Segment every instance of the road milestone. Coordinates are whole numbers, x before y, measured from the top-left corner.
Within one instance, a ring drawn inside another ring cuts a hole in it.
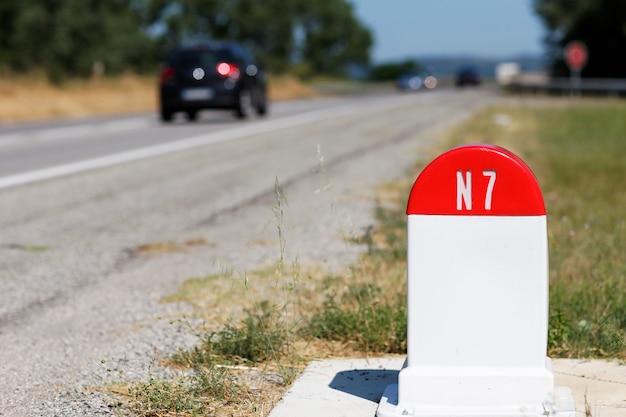
[[[477,144],[455,148],[438,157],[424,169],[415,182],[408,200],[408,356],[406,366],[399,372],[398,385],[391,385],[384,394],[377,412],[377,417],[424,416],[549,416],[574,417],[576,408],[569,388],[555,388],[550,359],[546,357],[548,327],[548,254],[546,212],[541,192],[531,169],[516,155],[505,149],[491,145]]]

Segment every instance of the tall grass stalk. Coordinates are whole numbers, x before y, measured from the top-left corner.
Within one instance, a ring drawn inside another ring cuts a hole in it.
[[[299,275],[299,262],[297,258],[293,261],[291,274],[286,270],[285,263],[286,239],[284,232],[284,207],[287,203],[287,199],[278,179],[275,178],[274,186],[275,204],[272,208],[274,219],[278,234],[279,254],[276,270],[274,299],[271,305],[264,301],[260,302],[256,300],[253,293],[248,285],[249,281],[246,276],[246,287],[253,300],[256,316],[265,331],[266,345],[273,361],[278,368],[285,384],[290,384],[297,375],[297,365],[298,359],[295,351],[294,330],[298,316],[298,301],[296,293]]]

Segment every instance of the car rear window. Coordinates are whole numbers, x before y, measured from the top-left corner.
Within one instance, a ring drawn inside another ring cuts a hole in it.
[[[226,50],[185,50],[183,51],[179,51],[173,55],[171,60],[173,65],[177,66],[186,67],[198,66],[201,67],[211,67],[216,65],[221,62],[234,62],[234,56]]]

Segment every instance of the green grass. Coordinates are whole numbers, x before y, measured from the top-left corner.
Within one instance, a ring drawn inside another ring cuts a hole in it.
[[[527,106],[488,109],[477,118],[456,130],[451,138],[451,143],[483,141],[507,147],[522,157],[535,172],[542,189],[547,209],[550,265],[550,291],[549,354],[554,357],[599,358],[626,358],[626,157],[626,104],[615,102],[577,102],[566,105],[533,107]],[[494,123],[496,115],[507,115],[509,122],[505,127]]]
[[[224,363],[222,364],[260,363],[278,359],[283,357],[287,354],[290,334],[289,329],[278,322],[280,318],[280,311],[271,306],[269,302],[263,301],[259,307],[259,312],[246,310],[247,317],[238,324],[227,323],[217,330],[200,336],[201,344],[193,350],[180,352],[172,357],[172,361],[176,364],[195,367],[207,364]]]
[[[377,224],[352,240],[367,247],[366,253],[343,275],[320,274],[317,268],[304,274],[297,259],[286,269],[282,220],[287,199],[276,183],[276,204],[272,209],[276,218],[280,245],[280,257],[272,273],[244,274],[241,285],[234,287],[232,273],[191,280],[188,289],[177,294],[173,299],[191,301],[204,314],[216,308],[216,301],[203,302],[200,298],[224,299],[226,290],[249,292],[252,307],[244,307],[243,318],[228,320],[216,328],[199,334],[199,345],[192,350],[179,352],[170,359],[171,364],[190,370],[190,375],[175,382],[152,380],[132,388],[133,408],[141,415],[211,415],[210,404],[220,404],[223,411],[237,396],[255,404],[227,409],[231,416],[256,415],[265,416],[270,410],[258,405],[263,399],[249,400],[249,388],[229,370],[229,366],[259,367],[279,374],[279,391],[291,382],[308,358],[325,356],[406,353],[406,200],[416,174],[381,189],[386,198],[376,209]],[[550,258],[550,304],[548,354],[553,357],[626,359],[626,104],[575,103],[567,105],[534,107],[530,106],[499,107],[487,109],[449,133],[448,142],[431,157],[461,143],[484,142],[504,146],[522,157],[534,171],[542,188],[548,214],[548,231]],[[274,288],[274,296],[262,299],[254,294],[250,276]]]
[[[542,142],[542,154],[539,158],[546,168],[545,192],[549,194],[547,205],[549,215],[551,269],[551,327],[552,332],[551,353],[569,357],[613,357],[626,358],[625,340],[626,324],[626,157],[626,105],[603,106],[581,106],[533,113],[539,122],[538,134]]]
[[[358,351],[377,354],[384,353],[406,353],[407,332],[406,307],[405,298],[402,290],[395,292],[396,298],[385,296],[383,287],[371,285],[350,286],[340,297],[336,295],[327,295],[320,312],[314,315],[303,330],[302,334],[328,340],[341,342],[349,344]]]

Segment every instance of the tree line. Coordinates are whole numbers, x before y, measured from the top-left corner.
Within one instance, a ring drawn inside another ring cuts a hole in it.
[[[626,0],[533,0],[534,10],[541,19],[548,32],[546,39],[546,46],[549,58],[551,74],[555,76],[568,76],[569,72],[563,54],[564,47],[571,41],[582,41],[588,49],[588,63],[582,70],[582,76],[590,78],[626,78],[626,61],[623,57],[626,52]]]
[[[346,0],[175,0],[1,0],[0,5],[0,69],[18,72],[44,71],[52,81],[59,82],[68,77],[88,77],[95,73],[115,74],[123,71],[152,72],[166,51],[184,41],[213,39],[237,41],[248,47],[269,71],[279,73],[296,69],[301,74],[340,74],[351,64],[364,65],[369,63],[373,37],[371,31],[356,18],[352,4]]]
[[[0,71],[19,73],[42,71],[53,81],[60,82],[66,78],[85,77],[101,73],[114,74],[126,71],[153,73],[167,50],[186,40],[207,39],[238,41],[248,47],[268,71],[276,73],[291,72],[304,77],[314,74],[342,75],[352,64],[367,68],[374,39],[371,30],[358,20],[350,0],[30,0],[0,0]],[[563,58],[563,47],[571,40],[583,41],[589,49],[589,62],[582,72],[582,77],[603,77],[626,78],[626,60],[622,59],[626,46],[626,0],[532,0],[535,11],[547,29],[546,45],[552,74],[558,76],[567,75],[568,71]],[[372,75],[379,77],[418,63],[397,62],[390,67],[373,68]]]

